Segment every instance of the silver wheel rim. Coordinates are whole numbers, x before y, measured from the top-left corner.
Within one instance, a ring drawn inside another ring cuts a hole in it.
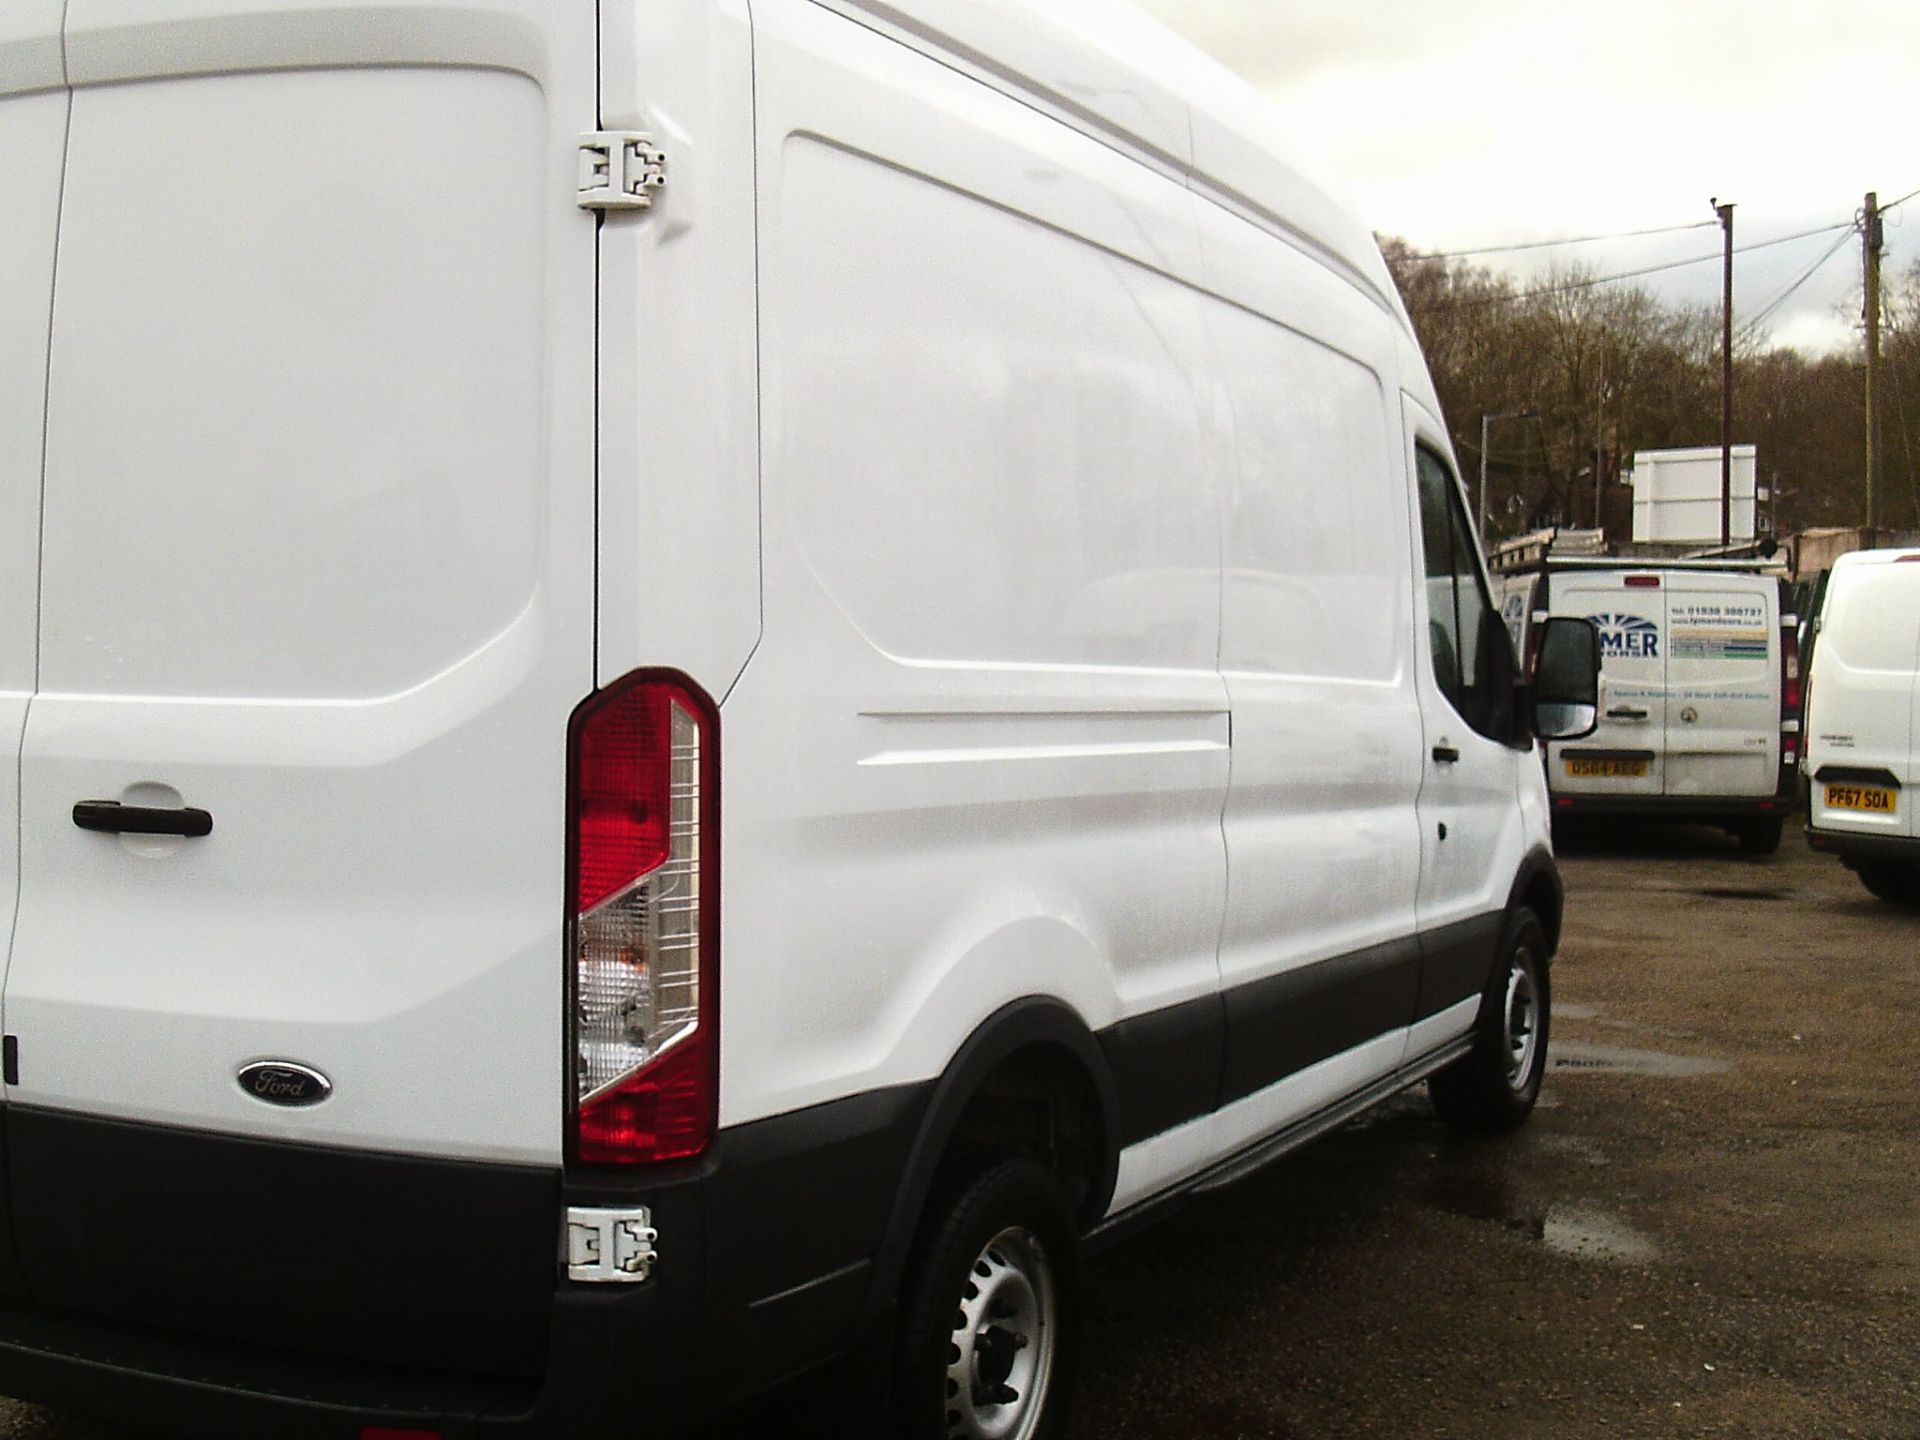
[[[1507,1080],[1515,1094],[1525,1091],[1539,1045],[1539,991],[1529,952],[1523,948],[1516,951],[1511,961],[1506,993],[1506,1033],[1508,1048]]]
[[[1055,1286],[1044,1246],[1034,1233],[1022,1227],[1008,1227],[987,1243],[969,1270],[954,1320],[946,1379],[947,1434],[954,1440],[1030,1440],[1043,1414],[1052,1375],[1057,1324]]]

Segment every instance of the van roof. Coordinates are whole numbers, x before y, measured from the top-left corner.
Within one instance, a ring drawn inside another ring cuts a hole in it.
[[[1787,572],[1783,559],[1777,557],[1761,559],[1698,559],[1603,556],[1559,556],[1529,560],[1510,566],[1492,566],[1496,573],[1509,574],[1580,571],[1645,573],[1659,571],[1744,575],[1769,579],[1783,578]]]
[[[1293,160],[1271,104],[1247,83],[1126,0],[822,0],[826,4],[920,47],[1096,134],[1107,142],[1181,178],[1196,193],[1287,241],[1361,290],[1412,334],[1412,328],[1374,236]]]
[[[1902,562],[1920,562],[1920,548],[1890,548],[1854,551],[1838,556],[1834,563],[1835,568]]]

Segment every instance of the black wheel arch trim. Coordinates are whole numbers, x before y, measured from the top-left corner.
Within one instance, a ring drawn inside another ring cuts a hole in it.
[[[1105,1057],[1091,1029],[1069,1005],[1050,997],[1028,997],[1009,1003],[982,1022],[960,1048],[936,1084],[909,1152],[874,1273],[867,1319],[876,1323],[892,1305],[941,1165],[966,1110],[991,1075],[1017,1053],[1036,1048],[1060,1050],[1077,1065],[1090,1085],[1101,1131],[1097,1144],[1097,1165],[1076,1218],[1088,1228],[1109,1206],[1117,1178],[1120,1126],[1117,1090]]]
[[[1546,960],[1550,961],[1559,946],[1564,908],[1564,886],[1555,860],[1550,851],[1542,846],[1536,846],[1522,859],[1509,892],[1505,913],[1510,917],[1522,906],[1534,909],[1546,933],[1549,950]],[[1545,907],[1534,902],[1541,896],[1547,897]]]

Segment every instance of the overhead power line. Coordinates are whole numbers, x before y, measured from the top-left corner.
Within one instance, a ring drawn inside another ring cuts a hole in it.
[[[1716,226],[1718,221],[1704,221],[1611,233],[1476,247],[1446,252],[1423,253],[1412,258],[1422,262],[1507,253],[1683,232]]]
[[[1513,293],[1473,297],[1446,302],[1433,308],[1440,310],[1475,308],[1579,291],[1724,259],[1724,250],[1712,253],[1605,275],[1591,276]],[[1809,238],[1841,232],[1854,233],[1854,224],[1849,221],[1737,247],[1735,254],[1744,254]]]
[[[1742,326],[1741,335],[1743,341],[1752,338],[1767,319],[1788,299],[1806,284],[1853,240],[1853,231],[1850,227],[1836,237],[1834,243],[1793,281],[1771,299]]]
[[[1414,264],[1529,251],[1686,232],[1718,227],[1717,219],[1656,227],[1535,241],[1506,243],[1457,249],[1452,251],[1418,253],[1408,257]],[[1880,207],[1883,212],[1920,197],[1920,188]],[[1807,235],[1828,233],[1824,230],[1803,232]],[[1783,237],[1780,244],[1797,237]],[[1698,262],[1675,262],[1679,264]]]

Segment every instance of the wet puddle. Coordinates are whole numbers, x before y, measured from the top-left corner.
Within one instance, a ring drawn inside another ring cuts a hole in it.
[[[1654,1240],[1619,1218],[1591,1205],[1576,1204],[1536,1207],[1522,1202],[1505,1183],[1482,1176],[1437,1177],[1427,1190],[1426,1199],[1440,1209],[1470,1219],[1488,1222],[1545,1248],[1548,1252],[1571,1259],[1625,1265],[1649,1265],[1660,1259],[1660,1249]]]
[[[1658,1248],[1651,1239],[1619,1219],[1595,1210],[1580,1208],[1556,1208],[1548,1211],[1541,1221],[1537,1236],[1550,1252],[1571,1258],[1626,1264],[1648,1264],[1659,1258]]]
[[[1553,1046],[1550,1064],[1554,1072],[1628,1074],[1664,1078],[1687,1078],[1724,1073],[1730,1068],[1728,1062],[1711,1058],[1678,1055],[1666,1052],[1565,1042]]]

